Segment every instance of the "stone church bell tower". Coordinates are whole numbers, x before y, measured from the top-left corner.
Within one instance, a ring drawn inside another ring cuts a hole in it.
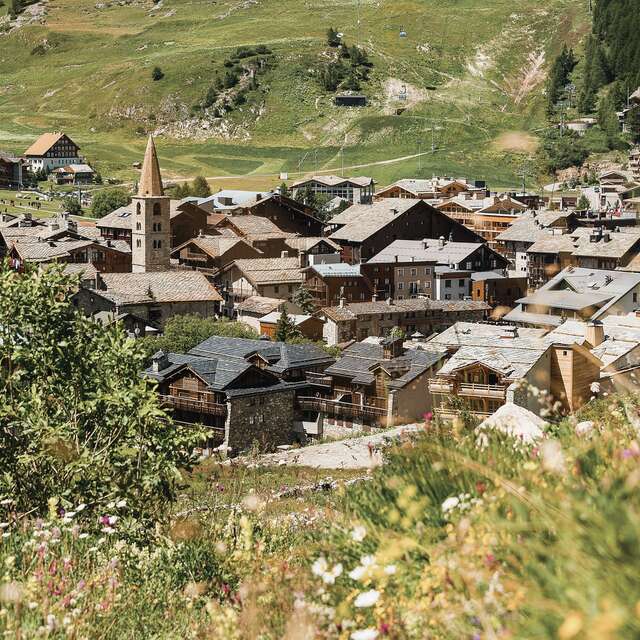
[[[170,198],[164,194],[158,159],[153,138],[149,136],[140,179],[138,194],[132,200],[132,273],[159,271],[167,271],[170,267]]]

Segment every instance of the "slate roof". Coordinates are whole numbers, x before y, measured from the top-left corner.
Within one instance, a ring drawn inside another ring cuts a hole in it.
[[[508,380],[517,380],[523,378],[540,359],[549,348],[549,344],[541,340],[534,340],[515,338],[511,338],[503,341],[485,345],[466,345],[461,347],[443,366],[436,375],[441,376],[454,375],[458,370],[466,368],[476,363],[480,364],[494,371],[498,372]]]
[[[196,201],[198,205],[208,204],[212,204],[214,210],[228,210],[237,208],[257,201],[258,197],[263,198],[270,196],[272,192],[262,192],[248,191],[225,189],[205,198],[200,198]],[[225,198],[232,198],[232,204],[228,205],[221,201]]]
[[[339,252],[341,248],[339,244],[327,237],[291,237],[286,240],[286,244],[290,247],[298,251],[303,251],[308,252],[320,244],[325,243],[331,247],[337,252]]]
[[[311,182],[316,182],[328,186],[336,186],[344,184],[352,184],[359,187],[369,186],[373,183],[373,179],[369,177],[347,177],[347,178],[334,175],[318,175],[296,181],[292,186],[293,189]]]
[[[167,271],[140,273],[107,273],[101,274],[100,279],[105,288],[100,287],[97,292],[102,296],[120,305],[157,302],[158,303],[188,302],[221,301],[221,297],[215,288],[202,273],[195,271],[181,271]]]
[[[428,341],[429,345],[440,345],[449,349],[457,349],[463,346],[496,346],[510,341],[515,337],[522,339],[537,340],[543,338],[546,333],[546,329],[530,329],[517,327],[513,325],[500,325],[485,323],[457,322],[442,332],[434,336]]]
[[[517,304],[525,304],[535,306],[541,306],[579,311],[592,306],[601,306],[606,302],[611,300],[616,295],[613,293],[601,293],[594,291],[584,293],[580,293],[568,290],[546,290],[540,289],[533,294],[517,300]]]
[[[337,277],[350,277],[357,278],[361,276],[361,269],[360,265],[353,265],[345,263],[331,263],[329,264],[318,264],[307,267],[308,270],[312,270],[314,271],[324,278]]]
[[[228,222],[239,230],[242,235],[249,236],[253,236],[257,235],[279,237],[293,237],[295,234],[283,231],[269,219],[265,217],[247,214],[231,216],[227,218]]]
[[[241,259],[237,260],[232,264],[251,282],[255,285],[301,283],[303,280],[301,271],[299,267],[298,258],[295,257],[291,258],[263,258]]]
[[[99,228],[109,228],[132,229],[132,211],[130,208],[130,204],[119,208],[108,214],[97,221],[96,226]]]
[[[365,226],[368,232],[365,238],[384,226],[399,215],[414,207],[421,201],[416,198],[384,198],[381,200],[377,200],[371,204],[353,204],[347,209],[332,218],[329,222],[330,225],[354,225],[359,224]],[[335,233],[329,237],[335,238]]]
[[[442,359],[446,354],[446,350],[436,347],[425,349],[408,349],[400,356],[392,359],[384,360],[384,348],[382,344],[360,342],[353,344],[344,350],[342,356],[332,365],[325,370],[325,374],[349,378],[353,384],[371,385],[375,380],[374,372],[379,367],[383,367],[394,379],[388,384],[392,388],[402,388]]]
[[[422,240],[395,240],[384,249],[370,259],[366,263],[393,263],[397,255],[398,262],[426,262],[440,264],[458,264],[468,258],[483,245],[479,243],[459,242],[444,240],[442,244],[440,239],[426,239]]]
[[[193,238],[184,243],[172,251],[173,255],[185,247],[192,244],[196,246],[212,258],[217,258],[222,256],[237,245],[242,244],[253,249],[253,247],[243,239],[238,237],[214,236],[205,235]],[[257,249],[253,250],[260,253]]]
[[[241,302],[235,305],[236,309],[241,312],[263,316],[280,308],[282,305],[287,303],[287,301],[282,299],[278,299],[260,296],[250,296]]]
[[[543,306],[552,298],[544,298],[550,292],[562,292],[553,298],[555,308],[563,308],[564,293],[571,292],[593,296],[593,300],[601,305],[591,318],[596,319],[604,317],[608,309],[614,305],[622,297],[636,287],[640,286],[640,273],[582,268],[578,267],[567,267],[544,285],[536,292],[528,296],[529,304],[539,304]],[[521,304],[505,316],[504,320],[512,322],[526,322],[537,323],[535,316],[541,316],[545,325],[552,324],[553,318],[556,325],[561,323],[560,316],[548,316],[541,314],[531,314],[523,311]],[[574,297],[566,297],[570,305],[575,303]],[[602,303],[604,296],[610,298]]]
[[[602,321],[605,339],[600,345],[591,349],[591,353],[603,362],[603,366],[618,370],[640,366],[640,319],[634,315],[622,316],[612,316],[604,317]],[[584,344],[587,324],[576,320],[567,320],[548,334],[545,339],[551,343],[575,343]]]
[[[393,300],[391,306],[385,301],[358,302],[346,304],[342,307],[338,306],[323,308],[318,312],[337,322],[355,320],[361,317],[371,315],[401,313],[416,311],[432,311],[448,313],[471,311],[485,311],[490,309],[489,305],[483,302],[471,301],[457,301],[435,300],[424,298]]]
[[[533,215],[524,215],[512,223],[510,227],[496,236],[496,241],[528,242],[533,243],[539,238],[550,234],[545,230],[551,227],[557,222],[562,219],[572,215],[572,212],[552,211],[544,211]]]
[[[245,360],[257,353],[269,362],[267,370],[281,374],[290,369],[301,369],[331,363],[335,360],[324,351],[314,345],[308,344],[295,345],[269,341],[238,338],[230,338],[219,336],[212,336],[192,349],[188,355],[209,358],[220,358],[226,360]]]
[[[130,254],[131,250],[127,242],[121,241],[111,241],[108,246],[105,241],[100,242],[92,240],[80,239],[79,240],[67,238],[59,240],[37,241],[32,237],[21,240],[13,241],[13,247],[22,259],[29,262],[45,262],[67,257],[71,257],[71,252],[80,249],[91,247],[95,247],[98,249],[110,249],[125,254]]]

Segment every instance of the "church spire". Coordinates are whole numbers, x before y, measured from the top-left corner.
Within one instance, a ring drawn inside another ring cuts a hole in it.
[[[158,159],[153,138],[150,134],[148,141],[140,178],[138,196],[141,197],[156,197],[164,195]]]

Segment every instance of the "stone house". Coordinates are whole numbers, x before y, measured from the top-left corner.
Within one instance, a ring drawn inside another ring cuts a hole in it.
[[[441,331],[459,321],[482,321],[491,307],[484,302],[462,301],[439,301],[426,298],[410,299],[347,303],[344,300],[337,306],[323,308],[316,313],[325,323],[323,334],[325,341],[330,345],[342,344],[352,340],[361,341],[371,336],[388,336],[394,328],[399,328],[409,337],[416,333],[425,336]]]
[[[72,164],[54,169],[49,175],[49,180],[58,185],[83,185],[92,184],[95,178],[95,171],[87,164]]]
[[[96,289],[90,289],[82,286],[74,296],[74,302],[88,317],[100,311],[109,311],[117,314],[127,312],[149,321],[162,328],[168,319],[175,315],[196,314],[205,317],[215,316],[219,311],[222,299],[215,287],[198,271],[176,271],[131,273],[105,273],[98,276]]]
[[[261,253],[242,238],[222,236],[198,235],[172,250],[172,258],[177,258],[180,264],[197,270],[209,275],[214,276],[225,266],[237,259],[262,257]]]
[[[261,450],[270,450],[306,437],[306,430],[315,431],[316,424],[306,424],[305,417],[297,399],[299,395],[315,395],[317,386],[308,377],[319,376],[335,360],[313,345],[291,345],[261,340],[252,340],[212,336],[186,354],[157,353],[144,375],[158,382],[157,390],[165,406],[171,410],[175,420],[189,424],[202,424],[210,428],[210,445],[220,445],[234,455],[257,444]]]
[[[304,281],[297,257],[283,257],[281,258],[253,258],[236,260],[224,268],[217,277],[218,282],[225,298],[225,314],[232,316],[234,305],[252,296],[259,296],[269,298],[283,298],[288,300]]]
[[[0,189],[20,189],[22,186],[23,164],[23,160],[0,150]]]
[[[288,312],[288,307],[285,307],[290,320],[303,337],[315,341],[322,341],[323,325],[323,321],[314,316],[306,314],[297,314]],[[274,340],[276,339],[277,326],[281,315],[281,311],[273,311],[259,319],[260,334]]]
[[[392,297],[398,299],[422,296],[439,300],[461,300],[471,295],[471,273],[478,271],[487,271],[506,268],[509,264],[506,259],[483,243],[457,242],[442,237],[438,239],[427,238],[420,240],[396,240],[361,266],[362,272],[370,283],[373,291],[380,298]]]
[[[316,217],[313,209],[289,197],[273,193],[243,204],[240,212],[235,212],[240,214],[244,213],[268,219],[282,231],[308,237],[321,236],[324,223]]]

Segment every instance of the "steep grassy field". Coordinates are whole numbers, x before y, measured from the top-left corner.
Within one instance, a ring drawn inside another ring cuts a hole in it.
[[[543,125],[541,91],[548,60],[565,41],[578,42],[588,23],[584,5],[573,0],[351,0],[170,0],[131,0],[127,4],[84,0],[52,0],[46,4],[44,24],[34,22],[0,36],[0,147],[21,153],[39,131],[61,128],[78,140],[89,159],[97,163],[104,174],[132,178],[131,163],[141,158],[146,131],[160,133],[159,148],[164,169],[173,177],[189,177],[199,173],[213,178],[214,186],[266,186],[274,183],[280,170],[294,173],[345,167],[349,172],[369,174],[384,183],[400,177],[446,173],[487,179],[497,186],[514,185],[520,162],[536,147],[530,133]],[[369,81],[363,87],[371,105],[362,109],[337,109],[311,72],[326,55],[325,32],[330,25],[343,32],[346,40],[365,48],[374,64]],[[273,53],[273,63],[259,79],[259,89],[249,93],[247,102],[220,120],[193,111],[237,47],[266,44]],[[150,74],[155,65],[162,69],[165,78],[154,83]],[[407,101],[397,98],[404,84],[407,89]],[[407,108],[401,115],[395,115],[397,107]]]

